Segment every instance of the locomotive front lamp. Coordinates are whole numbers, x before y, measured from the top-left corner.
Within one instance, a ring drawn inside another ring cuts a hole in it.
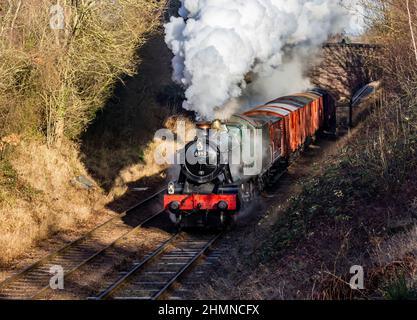
[[[174,212],[178,210],[180,207],[180,203],[176,201],[174,201],[170,203],[170,210]]]
[[[168,194],[172,195],[175,194],[175,186],[174,182],[169,182],[167,190],[168,190]]]
[[[220,201],[218,204],[218,209],[223,211],[227,210],[228,206],[228,203],[224,201]]]

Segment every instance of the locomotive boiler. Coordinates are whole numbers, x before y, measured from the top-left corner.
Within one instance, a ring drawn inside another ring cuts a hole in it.
[[[306,92],[282,97],[242,113],[233,115],[228,121],[222,122],[218,120],[211,123],[199,123],[197,137],[184,147],[184,161],[181,165],[178,180],[169,183],[167,192],[164,196],[164,207],[174,224],[181,227],[200,226],[226,226],[235,221],[242,209],[252,202],[255,196],[267,186],[273,183],[285,169],[297,153],[313,141],[319,133],[336,134],[336,112],[335,101],[327,91],[316,89]]]

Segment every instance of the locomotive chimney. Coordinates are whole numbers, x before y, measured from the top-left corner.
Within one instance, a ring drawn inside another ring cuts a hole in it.
[[[203,135],[208,137],[209,135],[209,131],[211,128],[211,123],[209,122],[198,122],[196,126],[203,134]]]

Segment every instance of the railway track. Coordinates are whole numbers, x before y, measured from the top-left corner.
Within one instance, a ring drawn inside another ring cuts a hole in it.
[[[91,298],[97,300],[110,299],[121,300],[155,300],[166,296],[169,291],[184,275],[188,273],[199,260],[204,257],[211,247],[222,235],[222,233],[199,235],[193,235],[182,233],[173,234],[171,238],[164,242],[152,252],[145,256],[141,262],[135,263],[113,283],[95,297]]]
[[[22,271],[14,275],[0,283],[0,299],[37,299],[41,294],[50,289],[51,268],[55,266],[61,266],[66,277],[99,256],[104,255],[107,251],[125,238],[134,233],[161,215],[163,211],[152,208],[153,201],[158,199],[165,189],[158,192],[124,212],[124,213],[107,221],[76,240],[38,261]],[[144,210],[148,213],[143,214]]]

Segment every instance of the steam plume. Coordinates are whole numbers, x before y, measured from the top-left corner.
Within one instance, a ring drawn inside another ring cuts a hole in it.
[[[351,24],[353,17],[352,11],[345,6],[354,5],[357,0],[183,0],[179,13],[180,17],[171,17],[170,22],[165,25],[166,42],[175,55],[173,59],[173,80],[186,87],[186,99],[183,108],[196,111],[202,118],[211,119],[238,98],[244,95],[260,100],[267,99],[292,91],[306,89],[310,83],[304,76],[307,61],[321,44],[327,40],[330,35],[340,33]],[[244,77],[251,72],[254,76],[254,82],[248,86]]]

